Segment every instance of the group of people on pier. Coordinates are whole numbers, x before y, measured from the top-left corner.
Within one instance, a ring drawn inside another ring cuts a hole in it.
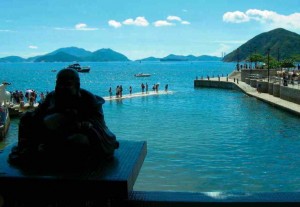
[[[39,100],[38,97],[38,92],[34,90],[30,89],[28,89],[24,92],[20,90],[11,91],[11,103],[24,105],[25,103],[29,103],[29,106],[32,106],[37,103],[42,103],[45,99],[47,95],[49,92],[48,91],[39,93]],[[118,85],[115,90],[115,95],[118,99],[118,97],[122,97],[123,93],[123,87],[122,85]],[[149,89],[149,86],[147,82],[145,84],[141,82],[141,92],[144,93],[148,93]],[[159,83],[155,83],[157,84],[153,84],[152,89],[153,91],[158,92],[159,90]],[[109,92],[110,99],[113,95],[112,87],[110,87],[108,92]],[[133,88],[130,84],[129,89],[129,94],[131,95],[133,91]],[[168,89],[168,84],[166,84],[165,86],[165,90],[167,93]]]
[[[41,92],[39,95],[39,101],[37,101],[38,99],[38,92],[34,90],[30,89],[27,89],[24,93],[20,90],[16,90],[9,93],[11,93],[11,102],[14,104],[24,104],[25,102],[29,103],[30,106],[32,106],[36,103],[38,102],[40,103],[44,101],[46,96],[49,92],[43,93],[45,92]]]
[[[115,94],[117,98],[120,97],[122,97],[123,93],[123,87],[122,85],[118,85],[115,90],[116,92]],[[141,92],[144,93],[148,93],[149,89],[149,86],[147,82],[144,84],[145,83],[141,83]],[[159,90],[159,85],[161,84],[157,83],[155,84],[153,84],[152,89],[153,91],[158,92]],[[108,91],[109,93],[110,99],[113,95],[112,87],[110,87]],[[131,95],[133,91],[133,88],[130,84],[129,89],[129,94]],[[168,84],[166,84],[165,86],[165,90],[167,93],[168,89]]]

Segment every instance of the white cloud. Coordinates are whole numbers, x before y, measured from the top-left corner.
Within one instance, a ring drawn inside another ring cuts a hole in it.
[[[110,27],[111,26],[117,28],[118,28],[124,25],[129,25],[146,27],[149,26],[149,23],[145,17],[140,16],[133,19],[134,18],[129,18],[123,21],[124,22],[119,22],[114,20],[110,20],[108,23]],[[177,21],[181,23],[182,24],[187,25],[191,24],[191,23],[187,21],[183,21],[180,17],[176,16],[169,16],[168,15],[167,20],[160,20],[153,22],[153,24],[155,27],[172,26],[176,25],[177,24],[170,22],[173,21]]]
[[[28,46],[28,48],[33,49],[38,49],[38,47],[33,45],[29,45],[31,46]]]
[[[180,17],[176,16],[169,16],[168,15],[167,20],[172,21],[177,21],[181,22],[182,20]]]
[[[122,26],[123,25],[119,22],[114,20],[109,20],[108,22],[109,26],[111,26],[115,28],[118,28]]]
[[[288,15],[284,15],[276,13],[277,12],[266,10],[250,9],[245,12],[235,11],[237,12],[228,12],[223,15],[223,21],[226,22],[235,23],[239,23],[246,22],[251,20],[256,21],[262,24],[267,26],[276,28],[277,27],[281,27],[293,29],[300,29],[300,13],[295,13]]]
[[[186,21],[181,21],[181,24],[187,25],[192,24],[190,22]]]
[[[87,31],[91,31],[98,30],[98,28],[90,28],[86,25],[88,24],[82,23],[78,23],[80,24],[75,25],[75,30]]]
[[[192,24],[190,22],[182,20],[182,18],[177,16],[168,16],[167,19],[167,21],[177,21],[181,23],[182,24],[187,25]]]
[[[6,30],[0,30],[0,32],[12,32],[12,30],[8,30],[4,29]]]
[[[174,26],[175,24],[169,22],[164,20],[159,20],[153,23],[155,27],[170,26]]]
[[[251,19],[244,13],[239,11],[234,11],[236,12],[226,12],[223,16],[223,20],[224,22],[237,23],[247,22]]]
[[[86,25],[88,24],[83,23],[79,23],[75,25],[74,28],[71,28],[57,27],[53,29],[58,30],[73,31],[94,31],[99,29],[97,28],[91,28]]]
[[[64,28],[60,27],[56,27],[53,29],[58,30],[74,30],[72,29]]]
[[[136,17],[136,18],[134,21],[132,18],[124,20],[123,23],[125,25],[130,25],[141,26],[145,27],[149,25],[149,22],[144,18],[146,17]]]

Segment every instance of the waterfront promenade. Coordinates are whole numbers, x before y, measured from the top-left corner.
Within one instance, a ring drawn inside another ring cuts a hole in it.
[[[254,97],[260,100],[272,105],[272,106],[277,107],[294,114],[300,116],[300,105],[280,98],[281,97],[276,97],[268,93],[259,93],[256,88],[252,87],[246,83],[241,81],[240,74],[236,72],[235,73],[233,72],[228,78],[227,80],[227,77],[219,77],[209,78],[209,80],[205,79],[199,80],[195,80],[197,83],[197,81],[208,82],[208,81],[215,82],[220,82],[220,84],[226,84],[230,83],[233,84],[235,89],[239,89],[246,94],[252,97]],[[290,86],[285,86],[288,87],[293,88],[300,91],[300,87],[297,85],[288,85]]]

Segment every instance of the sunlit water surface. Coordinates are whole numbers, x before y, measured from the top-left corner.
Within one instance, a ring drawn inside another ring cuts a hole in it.
[[[82,63],[82,65],[90,65],[92,69],[89,74],[80,74],[81,86],[100,96],[107,97],[110,85],[114,91],[117,85],[122,85],[124,89],[124,94],[128,94],[130,84],[133,88],[133,93],[141,92],[140,85],[147,82],[150,89],[154,83],[159,83],[162,91],[165,84],[169,84],[169,90],[174,93],[161,95],[126,99],[120,101],[106,101],[103,107],[107,124],[116,135],[119,140],[147,141],[148,153],[134,187],[135,190],[144,190],[191,191],[202,192],[213,191],[266,192],[289,191],[300,191],[300,136],[299,131],[300,119],[293,115],[275,108],[237,91],[219,89],[193,88],[193,82],[195,77],[230,74],[235,65],[219,62],[118,62],[116,63]],[[0,81],[6,81],[11,83],[7,90],[24,90],[30,88],[40,91],[51,91],[54,87],[56,74],[50,70],[64,68],[67,63],[26,63],[18,64],[0,63]],[[13,118],[7,138],[1,143],[0,148],[17,140],[18,119]],[[133,75],[140,72],[151,73],[151,77],[143,78],[137,78]]]

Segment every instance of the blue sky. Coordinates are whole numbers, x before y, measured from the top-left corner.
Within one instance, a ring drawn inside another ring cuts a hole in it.
[[[59,48],[73,46],[93,51],[103,48],[110,48],[125,55],[132,60],[151,56],[158,57],[163,57],[169,54],[186,55],[212,55],[221,56],[223,52],[229,53],[239,46],[260,33],[281,27],[300,34],[300,0],[173,0],[49,0],[0,0],[0,57],[15,55],[23,57],[29,57],[46,54]]]

